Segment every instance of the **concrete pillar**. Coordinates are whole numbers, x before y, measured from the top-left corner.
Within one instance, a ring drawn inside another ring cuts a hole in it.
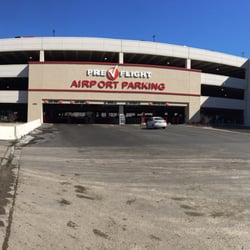
[[[120,52],[119,55],[119,64],[123,64],[124,62],[124,56],[123,52]]]
[[[185,123],[189,123],[189,105],[185,107],[185,118],[184,119]]]
[[[45,60],[45,54],[43,50],[40,51],[40,56],[39,60],[40,62],[44,62]]]
[[[187,69],[191,69],[191,59],[187,58],[189,59],[186,59],[186,67]]]
[[[246,126],[250,126],[250,78],[248,77],[250,70],[250,62],[249,59],[245,68],[246,70],[246,82],[247,82],[246,86],[244,99],[245,99],[244,117],[244,125]]]
[[[43,110],[41,98],[39,95],[40,94],[29,92],[28,97],[28,122],[30,122],[34,120],[41,119],[42,122],[43,120]]]
[[[190,101],[188,105],[188,111],[187,109],[184,111],[187,111],[186,118],[186,122],[191,123],[195,123],[200,122],[200,98],[198,97],[190,97]]]
[[[119,105],[119,125],[125,125],[125,119],[124,110],[124,106],[123,105]]]

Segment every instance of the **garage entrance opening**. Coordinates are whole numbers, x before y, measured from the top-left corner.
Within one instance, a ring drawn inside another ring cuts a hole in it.
[[[82,123],[89,124],[87,123],[108,124],[119,124],[119,105],[108,105],[90,104],[92,105],[84,104],[43,104],[44,123]],[[164,118],[168,123],[175,124],[180,124],[185,122],[185,107],[172,106],[168,106],[130,105],[123,105],[124,115],[126,124],[140,124],[143,117],[156,116],[160,116]]]

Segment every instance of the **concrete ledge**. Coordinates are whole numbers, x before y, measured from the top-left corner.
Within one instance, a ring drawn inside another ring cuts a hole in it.
[[[34,121],[23,124],[15,125],[9,125],[1,126],[0,124],[0,140],[14,140],[19,139],[25,135],[29,133],[35,129],[41,126],[41,122],[39,118],[38,120],[34,120]]]

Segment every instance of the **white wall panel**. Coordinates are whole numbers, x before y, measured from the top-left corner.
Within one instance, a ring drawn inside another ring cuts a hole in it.
[[[201,107],[208,108],[216,108],[233,109],[239,109],[243,110],[245,108],[245,104],[244,100],[238,100],[226,98],[208,97],[202,96],[200,99],[200,103]]]
[[[116,39],[86,38],[63,38],[53,37],[49,38],[43,38],[41,50],[86,50],[105,51],[113,51],[120,52],[121,50],[121,40]]]
[[[0,77],[28,77],[28,65],[0,65]]]
[[[31,50],[29,51],[36,50],[41,50],[42,40],[41,38],[11,38],[9,39],[0,39],[0,45],[1,51],[14,51]]]
[[[148,41],[130,40],[126,40],[103,38],[75,37],[45,37],[43,38],[36,37],[32,38],[22,38],[0,39],[0,51],[5,51],[38,50],[81,50],[110,51],[134,53],[140,53],[162,55],[184,58],[188,58],[198,60],[219,63],[240,67],[247,63],[248,59],[241,57],[213,51],[189,47]]]
[[[246,62],[247,64],[248,59],[237,56],[235,56],[218,52],[200,49],[193,48],[189,48],[190,52],[190,58],[192,59],[205,61],[218,63],[220,64],[224,64],[238,67],[242,67]]]
[[[27,103],[28,97],[28,92],[26,91],[0,91],[0,103]]]
[[[212,85],[217,86],[232,87],[230,88],[246,89],[247,87],[247,80],[235,78],[223,76],[216,75],[203,73],[201,75],[201,84]]]

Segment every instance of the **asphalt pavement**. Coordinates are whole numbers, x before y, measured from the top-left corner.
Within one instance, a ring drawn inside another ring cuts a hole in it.
[[[79,124],[46,124],[11,146],[12,157],[8,162],[14,177],[9,185],[11,195],[0,220],[2,249],[127,249],[178,249],[249,249],[250,243],[249,233],[250,229],[250,153],[250,133],[246,130],[225,130],[182,125],[178,126],[170,126],[165,129],[150,130],[135,126],[88,125]]]

